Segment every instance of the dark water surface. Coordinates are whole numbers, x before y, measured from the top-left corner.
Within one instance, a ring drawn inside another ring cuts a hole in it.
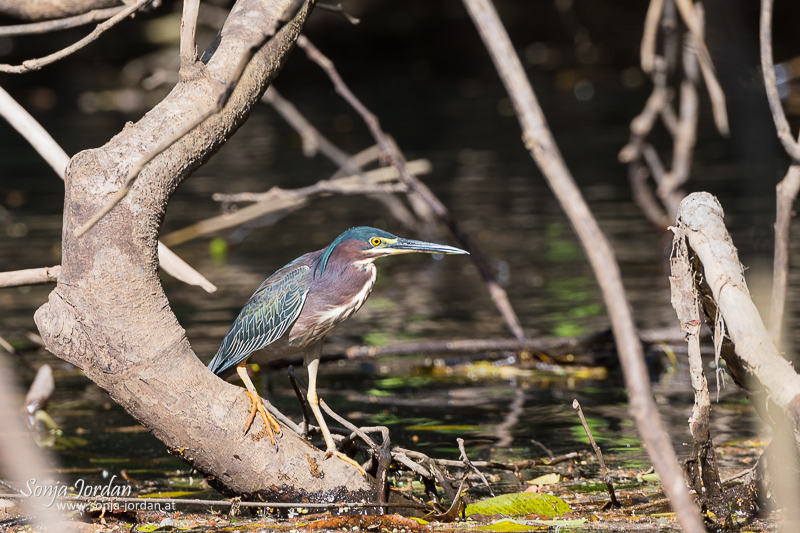
[[[319,41],[338,63],[353,89],[380,117],[409,159],[429,158],[435,170],[424,179],[490,259],[529,336],[582,336],[610,327],[595,280],[569,224],[519,139],[519,128],[484,55],[471,43],[476,63],[457,76],[437,59],[398,58],[395,70],[384,66],[368,76],[360,70],[357,51],[320,34]],[[556,454],[587,449],[586,438],[570,404],[579,398],[600,444],[625,468],[647,468],[648,463],[627,408],[619,373],[613,367],[605,379],[538,367],[520,369],[513,357],[467,366],[464,358],[415,357],[324,365],[320,371],[319,394],[338,412],[359,425],[389,425],[393,441],[438,457],[458,458],[455,439],[462,436],[473,459],[522,459],[544,454],[531,440],[536,439]],[[530,75],[566,160],[616,252],[637,324],[645,329],[677,326],[669,300],[665,239],[646,222],[630,197],[625,168],[615,156],[628,139],[628,124],[648,96],[649,84],[629,88],[619,80],[626,62],[617,59],[577,73],[593,79],[593,97],[582,101],[559,84],[558,73],[531,69]],[[223,254],[209,236],[177,246],[173,250],[219,287],[213,295],[162,275],[172,307],[199,357],[207,362],[246,299],[267,276],[302,253],[322,248],[347,227],[370,224],[413,239],[379,204],[365,197],[324,197],[270,226],[238,234]],[[37,332],[32,317],[52,286],[0,290],[0,334],[21,351],[11,359],[23,386],[42,362],[54,366],[57,388],[48,411],[63,430],[56,455],[60,467],[72,477],[121,475],[166,486],[189,486],[187,468],[76,369],[38,349],[28,334]],[[378,261],[378,284],[362,311],[329,334],[325,352],[339,352],[354,344],[382,344],[415,339],[497,338],[509,336],[474,267],[468,258],[407,256]],[[751,290],[760,306],[768,301],[773,187],[783,164],[770,141],[763,150],[746,142],[763,117],[748,112],[731,111],[732,139],[722,140],[712,131],[708,115],[703,115],[690,188],[718,194],[748,271]],[[337,168],[320,157],[308,159],[301,153],[299,137],[269,108],[261,105],[217,155],[183,184],[169,205],[163,234],[221,212],[211,194],[303,187],[330,176]],[[0,124],[2,230],[0,234],[0,271],[59,264],[63,186],[15,133]],[[331,139],[352,153],[372,144],[364,128],[308,62],[298,54],[275,84]],[[137,116],[115,112],[81,113],[69,102],[64,111],[39,117],[70,153],[101,144]],[[679,456],[689,456],[687,423],[693,397],[681,352],[677,354],[679,365],[652,384]],[[753,410],[730,383],[715,406],[712,433],[718,444],[761,435]],[[300,412],[284,370],[259,373],[255,381],[278,408],[296,421]],[[748,463],[723,457],[726,469],[737,472]],[[797,330],[797,314],[791,315],[789,331]],[[797,302],[796,279],[792,279],[792,301]],[[765,139],[775,130],[762,129]]]

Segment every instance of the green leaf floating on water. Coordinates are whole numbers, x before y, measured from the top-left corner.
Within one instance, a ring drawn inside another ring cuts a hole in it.
[[[496,532],[501,533],[506,532],[529,531],[537,529],[541,529],[541,526],[534,526],[521,524],[507,520],[474,528],[475,530]]]
[[[549,516],[559,516],[569,511],[569,505],[559,498],[551,495],[531,493],[513,493],[499,496],[468,505],[465,512],[467,516],[478,513],[489,516],[500,514],[511,516],[534,514]]]

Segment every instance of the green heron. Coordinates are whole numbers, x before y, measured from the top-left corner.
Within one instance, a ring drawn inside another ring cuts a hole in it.
[[[400,238],[385,231],[369,227],[356,227],[343,232],[326,248],[303,255],[277,271],[262,283],[244,307],[230,328],[208,368],[217,375],[227,374],[234,367],[247,389],[252,405],[244,433],[250,428],[258,411],[274,444],[273,428],[280,437],[280,427],[272,415],[267,411],[247,374],[246,367],[249,358],[264,363],[304,352],[309,377],[307,400],[320,427],[327,447],[326,457],[336,456],[352,464],[365,473],[357,463],[337,450],[320,410],[316,387],[317,374],[324,337],[333,327],[350,317],[365,303],[376,281],[375,259],[390,255],[415,252],[449,254],[467,254],[464,250],[449,246]]]

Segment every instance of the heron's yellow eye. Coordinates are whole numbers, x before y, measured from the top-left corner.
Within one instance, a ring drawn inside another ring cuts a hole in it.
[[[382,240],[381,239],[377,237],[373,237],[372,239],[371,237],[370,243],[374,246],[379,246],[382,242]]]

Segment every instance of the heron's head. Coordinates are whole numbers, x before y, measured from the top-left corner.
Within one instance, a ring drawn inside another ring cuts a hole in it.
[[[337,237],[328,247],[323,254],[320,261],[321,270],[324,270],[331,255],[335,251],[343,255],[345,261],[352,263],[364,263],[371,262],[380,257],[399,254],[410,253],[455,254],[469,254],[464,250],[450,246],[427,242],[401,238],[380,229],[362,226],[349,229]]]

